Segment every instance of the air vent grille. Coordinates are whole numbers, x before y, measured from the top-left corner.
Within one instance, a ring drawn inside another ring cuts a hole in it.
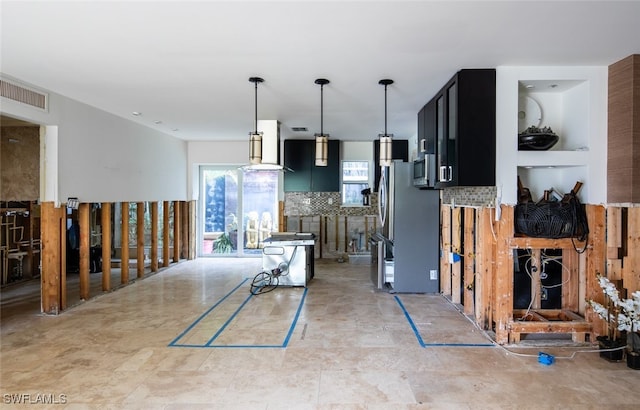
[[[297,132],[304,132],[308,131],[307,127],[292,127],[292,131]]]
[[[15,83],[8,81],[4,79],[0,79],[0,96],[43,110],[47,110],[48,99],[48,95]]]

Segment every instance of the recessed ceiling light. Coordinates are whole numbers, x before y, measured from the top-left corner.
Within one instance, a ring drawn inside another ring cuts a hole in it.
[[[132,115],[137,116],[141,116],[142,114],[142,113],[137,111],[133,111],[132,114]]]

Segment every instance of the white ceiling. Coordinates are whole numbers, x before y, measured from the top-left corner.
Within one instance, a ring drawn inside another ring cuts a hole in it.
[[[396,82],[388,88],[388,132],[402,139],[416,134],[416,113],[458,69],[516,65],[607,65],[640,51],[640,1],[465,1],[194,1],[1,1],[1,73],[26,83],[70,97],[186,140],[216,140],[245,139],[254,128],[254,88],[247,78],[258,75],[266,80],[258,88],[258,118],[282,121],[282,138],[307,138],[320,131],[320,86],[313,81],[321,77],[332,81],[324,87],[324,132],[343,140],[371,140],[384,131],[384,87],[377,82],[386,77]],[[308,132],[292,132],[290,127],[308,127]],[[130,115],[135,110],[143,113],[139,118]]]

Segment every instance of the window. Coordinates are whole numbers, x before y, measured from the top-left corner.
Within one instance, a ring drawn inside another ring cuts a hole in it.
[[[369,161],[342,161],[342,206],[363,206],[363,195],[361,192],[365,189],[369,188]]]

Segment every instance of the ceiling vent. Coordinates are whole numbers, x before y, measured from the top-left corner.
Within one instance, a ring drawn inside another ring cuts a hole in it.
[[[292,131],[297,132],[307,132],[308,130],[308,128],[306,127],[291,127]]]
[[[0,79],[0,96],[44,111],[48,111],[48,94],[37,91],[36,90],[25,86],[13,81],[8,81],[5,79]]]

